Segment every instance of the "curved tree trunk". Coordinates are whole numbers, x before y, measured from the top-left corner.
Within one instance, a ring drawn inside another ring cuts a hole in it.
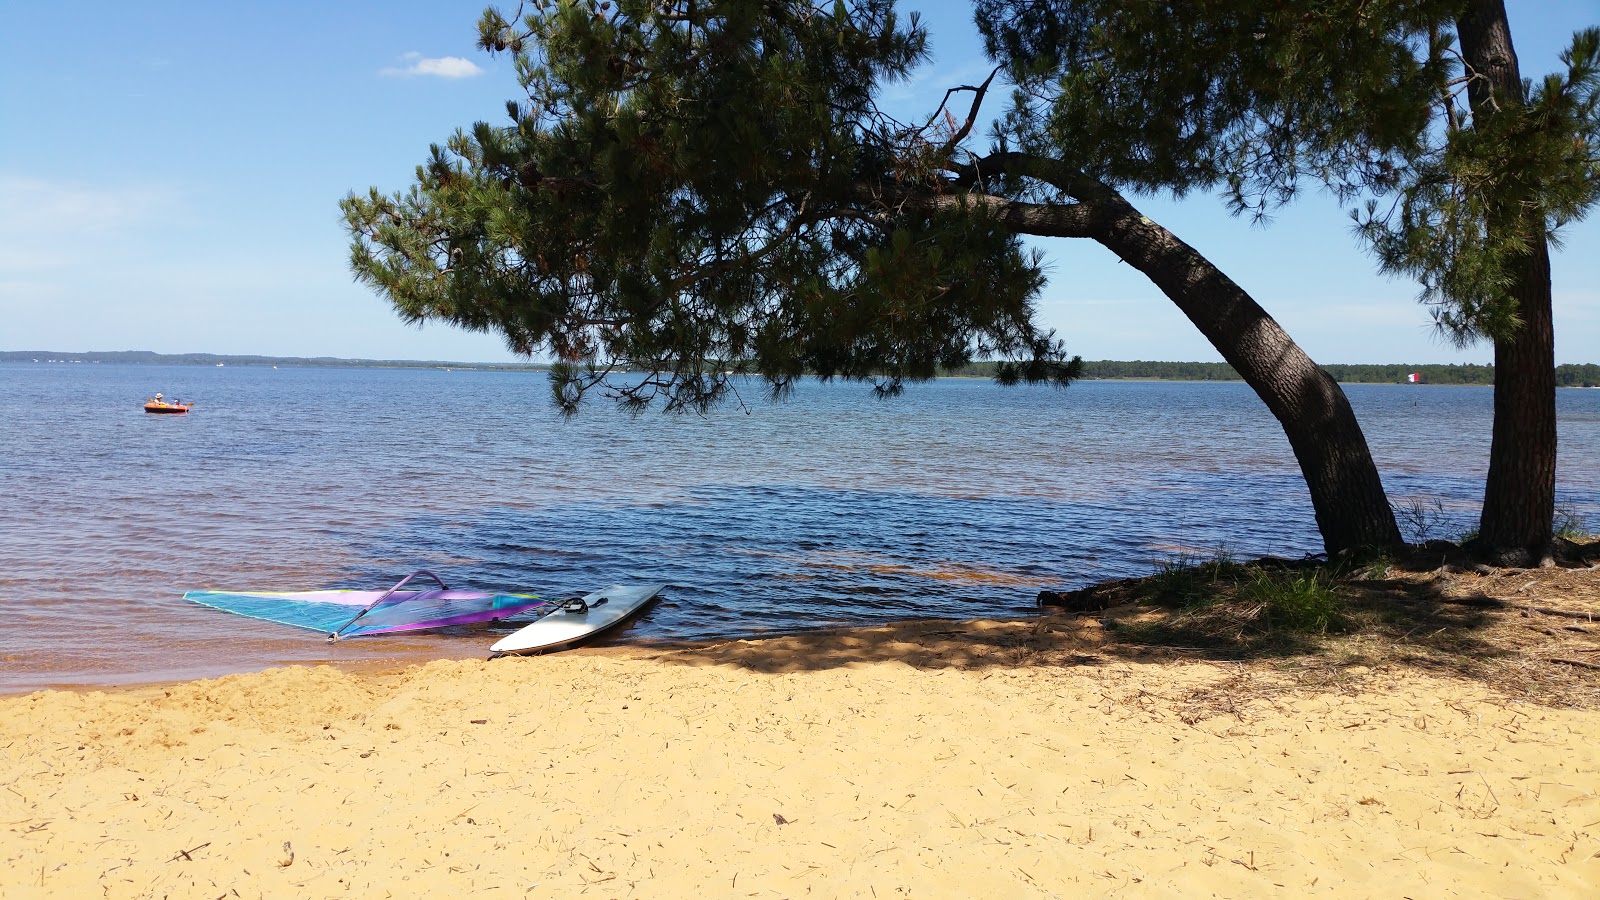
[[[1240,374],[1280,421],[1309,489],[1318,526],[1330,557],[1347,551],[1400,545],[1403,541],[1364,436],[1343,391],[1246,292],[1196,250],[1140,212],[1114,189],[1057,160],[1004,150],[964,166],[949,166],[969,191],[931,194],[890,184],[859,185],[852,199],[891,206],[913,204],[925,209],[979,206],[1017,234],[1094,239],[1151,279]],[[983,192],[984,179],[1003,173],[1042,180],[1076,199],[1076,203],[1031,203]]]
[[[1550,263],[1542,212],[1510,203],[1502,218],[1488,222],[1489,229],[1528,229],[1532,237],[1529,252],[1511,263],[1512,291],[1522,324],[1512,336],[1495,340],[1495,383],[1493,431],[1479,542],[1490,559],[1505,565],[1528,565],[1549,562],[1553,551],[1554,490],[1557,447]],[[1502,0],[1478,0],[1456,20],[1463,58],[1474,79],[1467,85],[1475,128],[1500,115],[1508,115],[1524,101],[1522,81]]]
[[[1170,298],[1255,391],[1282,425],[1308,485],[1317,521],[1330,557],[1348,550],[1397,545],[1403,541],[1361,428],[1343,391],[1246,292],[1196,250],[1119,198],[1119,202],[1097,201],[1099,224],[1095,238],[1148,277]]]

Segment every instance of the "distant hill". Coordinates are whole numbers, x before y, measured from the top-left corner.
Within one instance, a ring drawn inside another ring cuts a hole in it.
[[[443,367],[471,369],[543,370],[548,368],[545,364],[406,360],[349,359],[330,357],[282,357],[251,355],[225,355],[201,353],[179,354],[162,354],[149,351],[115,351],[69,352],[41,351],[0,351],[0,362],[65,362],[182,365],[242,365],[391,368],[432,368]]]

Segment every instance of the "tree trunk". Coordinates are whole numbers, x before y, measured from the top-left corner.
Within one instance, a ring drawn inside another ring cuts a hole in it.
[[[1243,377],[1281,424],[1307,483],[1320,532],[1329,558],[1348,551],[1399,545],[1403,542],[1364,435],[1342,390],[1247,293],[1196,250],[1141,213],[1114,189],[1057,160],[1013,152],[999,152],[968,166],[951,166],[975,191],[929,194],[893,185],[863,185],[856,190],[856,200],[895,206],[912,203],[925,209],[980,206],[1017,234],[1094,239],[1151,279]],[[982,192],[983,172],[1039,178],[1072,196],[1077,203],[1031,203]]]
[[[1247,293],[1194,249],[1118,196],[1112,201],[1097,197],[1097,240],[1150,278],[1169,297],[1255,391],[1282,425],[1309,488],[1317,522],[1330,558],[1345,551],[1402,544],[1396,521],[1360,426],[1339,384],[1315,363]]]
[[[1554,485],[1557,447],[1550,263],[1542,210],[1529,210],[1515,198],[1504,198],[1504,214],[1487,222],[1490,230],[1529,229],[1530,252],[1510,262],[1511,294],[1523,325],[1512,335],[1495,339],[1494,420],[1479,539],[1484,552],[1499,565],[1548,564],[1553,552]],[[1478,0],[1456,21],[1464,62],[1475,78],[1467,84],[1475,129],[1497,116],[1514,114],[1524,101],[1522,81],[1502,0]]]
[[[1497,564],[1523,566],[1549,563],[1552,559],[1555,477],[1557,446],[1549,251],[1544,241],[1538,241],[1531,256],[1519,263],[1516,286],[1518,307],[1523,324],[1511,338],[1496,340],[1494,414],[1490,459],[1480,525],[1480,545]]]

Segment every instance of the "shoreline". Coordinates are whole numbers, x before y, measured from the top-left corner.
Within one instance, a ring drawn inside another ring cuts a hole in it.
[[[685,646],[606,646],[531,657],[438,660],[421,665],[293,666],[187,682],[0,696],[0,747],[5,747],[0,895],[11,896],[526,896],[979,896],[1042,897],[1089,893],[1254,895],[1280,888],[1304,893],[1588,897],[1600,883],[1600,763],[1591,752],[1600,717],[1594,678],[1581,693],[1549,693],[1472,664],[1488,655],[1580,680],[1587,670],[1561,668],[1575,639],[1591,642],[1596,569],[1454,573],[1445,568],[1385,577],[1397,591],[1434,590],[1443,616],[1475,602],[1443,645],[1357,635],[1306,655],[1119,643],[1116,629],[1157,613],[1115,597],[1092,614],[1050,613],[1014,620],[930,620]],[[1074,599],[1102,598],[1131,584],[1097,586]],[[1430,654],[1465,653],[1453,668]]]
[[[1165,577],[1159,574],[1108,579],[1065,592],[1041,590],[1035,609],[1025,614],[968,619],[928,617],[749,634],[701,640],[678,640],[656,637],[628,637],[632,622],[594,641],[554,652],[558,655],[623,657],[677,652],[694,653],[725,646],[761,644],[832,648],[834,640],[893,632],[920,635],[943,627],[949,634],[969,626],[981,629],[1053,629],[1063,620],[1116,607],[1126,612],[1152,600],[1147,590]],[[0,684],[0,702],[40,691],[131,691],[233,676],[259,674],[281,668],[323,666],[359,674],[391,674],[439,660],[488,661],[490,643],[515,629],[506,627],[390,635],[333,645],[308,637],[303,630],[271,625],[284,636],[273,644],[282,662],[259,660],[249,668],[189,673],[132,681],[65,681],[16,686]],[[1600,575],[1585,576],[1600,571],[1600,539],[1592,538],[1576,552],[1589,558],[1590,569],[1499,570],[1499,574],[1513,579],[1517,572],[1572,572],[1579,592],[1587,591],[1595,602],[1590,615],[1600,615]],[[1448,552],[1418,550],[1414,558],[1395,565],[1394,572],[1421,567],[1424,579],[1436,580],[1438,574],[1473,571],[1459,563],[1450,565]],[[1321,567],[1313,561],[1265,557],[1235,564],[1240,571],[1262,566]],[[1384,574],[1377,580],[1392,582],[1388,597],[1371,595],[1366,602],[1381,604],[1405,599],[1407,578]],[[323,656],[334,647],[365,652],[342,658]],[[1480,584],[1470,583],[1456,592],[1481,593]],[[1522,600],[1528,585],[1521,586],[1514,596]],[[1565,585],[1558,590],[1570,593],[1575,585]],[[1433,566],[1439,567],[1432,577],[1425,573]],[[1235,648],[1253,657],[1249,648]],[[1104,626],[1117,616],[1101,619]]]
[[[239,354],[159,354],[146,351],[87,351],[79,353],[58,353],[43,351],[0,351],[0,365],[108,365],[246,368],[424,370],[548,373],[552,364],[543,362],[489,362],[321,357],[281,357]],[[1342,371],[1351,368],[1406,369],[1482,369],[1488,364],[1468,363],[1333,363],[1327,365],[1340,385],[1390,385],[1450,387],[1492,387],[1492,380],[1437,380],[1439,373],[1422,382],[1369,377]],[[1087,371],[1075,381],[1204,383],[1244,384],[1236,374],[1230,377],[1184,377],[1157,375],[1097,375]],[[1100,360],[1086,363],[1091,366],[1170,365],[1225,366],[1220,362]],[[1559,383],[1562,370],[1578,370],[1577,377],[1594,368],[1594,363],[1558,363],[1558,388],[1600,388],[1596,383]],[[994,376],[980,372],[952,371],[934,375],[933,380],[947,379],[992,381]],[[743,377],[760,377],[753,372]]]

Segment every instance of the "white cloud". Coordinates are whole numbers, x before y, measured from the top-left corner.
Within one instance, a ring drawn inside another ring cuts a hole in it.
[[[388,67],[380,70],[380,74],[393,77],[430,76],[455,79],[477,76],[484,71],[470,60],[450,56],[434,58],[424,57],[419,53],[412,52],[404,55],[405,65],[401,67]]]

